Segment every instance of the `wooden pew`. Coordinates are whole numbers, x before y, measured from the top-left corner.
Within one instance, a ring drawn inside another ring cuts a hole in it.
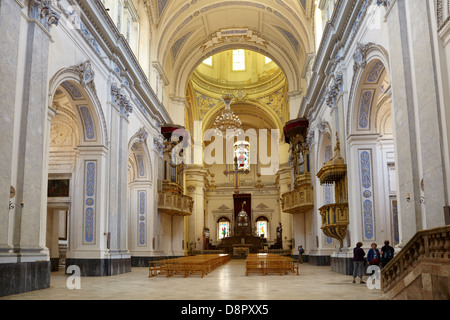
[[[149,277],[153,277],[160,274],[166,274],[166,277],[170,277],[174,275],[181,274],[185,277],[188,277],[189,275],[199,273],[203,279],[203,277],[222,265],[230,261],[230,256],[226,254],[210,254],[204,255],[182,257],[181,258],[165,259],[160,261],[150,262],[149,267]]]
[[[262,272],[263,275],[266,275],[270,272],[275,272],[281,275],[291,272],[295,273],[299,276],[299,265],[298,261],[289,257],[272,254],[263,253],[265,254],[251,254],[247,256],[246,263],[246,276],[250,272]]]

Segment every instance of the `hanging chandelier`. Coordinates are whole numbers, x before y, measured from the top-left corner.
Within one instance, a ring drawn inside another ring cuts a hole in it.
[[[238,116],[233,113],[230,107],[233,97],[233,95],[225,94],[227,95],[222,96],[223,102],[224,100],[225,107],[221,114],[216,118],[214,125],[216,134],[220,135],[220,136],[229,138],[235,136],[241,132],[242,123]]]

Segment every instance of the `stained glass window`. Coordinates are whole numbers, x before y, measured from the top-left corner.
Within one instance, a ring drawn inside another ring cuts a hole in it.
[[[266,238],[267,240],[268,234],[268,221],[266,218],[262,217],[261,217],[257,219],[256,224],[257,235],[260,237]]]
[[[245,171],[246,170],[250,170],[250,145],[248,142],[244,141],[239,141],[234,145],[235,157],[237,159],[238,169],[241,170]]]
[[[228,219],[224,218],[223,218],[219,220],[218,225],[218,230],[219,240],[229,237],[230,226],[230,222]]]

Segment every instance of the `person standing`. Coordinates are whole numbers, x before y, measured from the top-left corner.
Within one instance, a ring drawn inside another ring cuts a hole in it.
[[[369,265],[375,265],[379,266],[380,264],[381,257],[380,252],[377,248],[377,244],[376,243],[372,243],[371,245],[371,249],[368,251],[367,258]]]
[[[358,242],[353,250],[353,283],[356,283],[356,279],[357,275],[360,279],[361,284],[366,283],[363,281],[363,277],[364,261],[365,251],[361,248],[363,244],[362,242]]]
[[[299,261],[302,265],[303,261],[302,255],[304,254],[305,250],[304,250],[302,245],[301,244],[298,248],[299,256]]]
[[[381,249],[381,265],[383,269],[393,258],[394,256],[394,248],[390,246],[390,242],[387,240],[383,243],[385,244]]]

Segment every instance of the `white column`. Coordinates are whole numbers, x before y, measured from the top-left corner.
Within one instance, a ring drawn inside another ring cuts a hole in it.
[[[27,41],[25,57],[24,80],[20,87],[23,92],[21,103],[20,133],[19,142],[17,168],[17,181],[16,185],[17,199],[23,199],[24,208],[18,207],[15,212],[14,243],[15,251],[20,252],[23,257],[27,256],[31,261],[48,260],[48,255],[40,253],[45,247],[46,206],[46,194],[47,178],[46,173],[47,157],[44,153],[47,148],[44,144],[46,135],[48,87],[48,62],[50,39],[49,28],[59,20],[58,15],[52,10],[45,11],[37,2],[31,2],[30,17],[27,26]],[[25,257],[22,261],[26,261]]]
[[[168,110],[172,120],[173,120],[174,124],[178,125],[185,126],[186,105],[186,100],[185,98],[177,97],[170,97],[170,104]]]
[[[294,238],[293,225],[294,224],[292,214],[286,213],[282,211],[282,207],[280,202],[280,215],[278,218],[282,225],[283,230],[282,235],[283,239],[282,240],[283,245],[283,249],[288,249],[288,245],[287,240],[290,240]],[[288,164],[280,165],[279,176],[279,185],[280,195],[291,191],[292,181],[292,173],[291,169]]]
[[[70,213],[69,249],[67,253],[67,259],[105,259],[109,258],[107,246],[107,237],[108,233],[107,224],[108,218],[106,201],[109,187],[106,183],[107,162],[106,159],[107,150],[103,147],[94,146],[90,147],[78,147],[79,155],[76,169],[73,176],[74,196]]]
[[[293,91],[295,92],[289,92],[288,95],[289,115],[289,120],[297,119],[299,115],[299,110],[301,105],[302,97],[302,93],[297,91]]]
[[[16,100],[16,90],[21,89],[16,87],[18,72],[19,45],[18,36],[20,35],[21,13],[23,5],[16,1],[2,1],[0,8],[0,33],[2,36],[2,44],[0,47],[0,78],[8,81],[2,81],[0,88],[0,111],[1,115],[0,122],[0,135],[2,138],[0,145],[0,201],[1,206],[0,213],[0,254],[7,253],[11,250],[12,246],[10,238],[10,218],[11,214],[8,206],[10,199],[10,195],[9,190],[12,183],[12,171],[14,123]],[[20,203],[21,200],[16,197],[11,201]]]
[[[201,248],[197,247],[196,250],[203,250],[203,233],[205,226],[205,211],[206,209],[204,205],[205,191],[205,186],[204,181],[206,174],[206,170],[200,166],[190,166],[186,173],[187,195],[193,198],[194,202],[194,206],[192,215],[188,219],[189,223],[189,227],[188,242],[193,242],[198,243],[199,239],[202,246]]]

